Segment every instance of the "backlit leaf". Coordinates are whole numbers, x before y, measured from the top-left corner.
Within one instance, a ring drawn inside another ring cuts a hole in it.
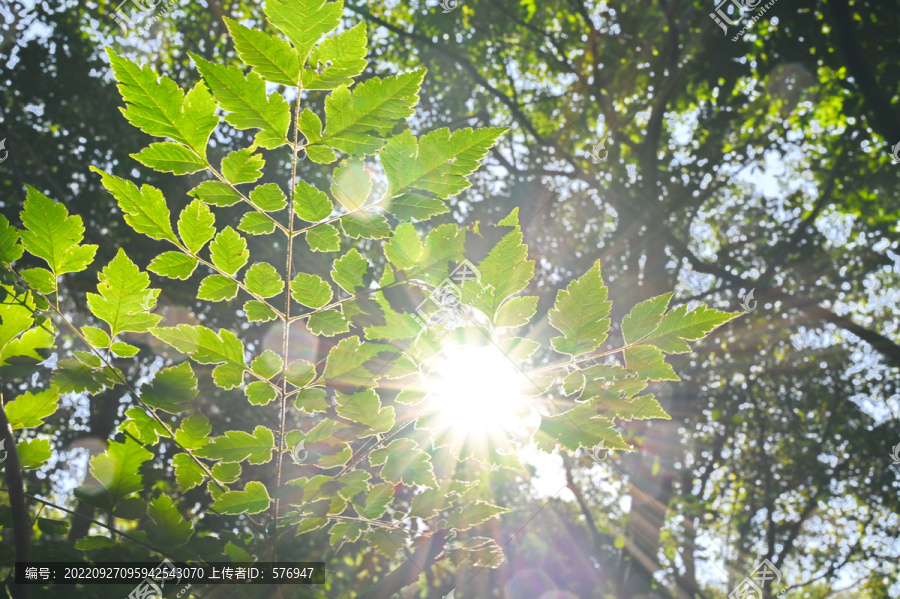
[[[598,348],[606,339],[610,324],[609,317],[612,303],[607,301],[608,291],[602,280],[600,262],[596,261],[592,268],[583,276],[571,282],[567,288],[558,292],[554,308],[549,311],[550,324],[562,333],[562,337],[551,338],[552,345],[558,352],[573,355],[578,355],[590,352]]]
[[[409,486],[418,485],[429,487],[435,487],[437,483],[434,476],[433,467],[429,455],[425,452],[418,449],[414,441],[407,438],[393,440],[387,447],[373,451],[370,455],[370,461],[373,466],[384,465],[381,471],[381,477],[388,481],[395,483],[401,483]]]
[[[261,482],[251,481],[246,484],[244,491],[228,491],[219,496],[213,504],[212,509],[223,514],[239,514],[243,513],[254,514],[265,511],[269,506],[271,500],[265,487]]]
[[[84,229],[81,216],[69,216],[66,208],[63,204],[55,202],[33,187],[26,185],[26,199],[21,217],[25,229],[19,233],[25,250],[31,254],[46,261],[55,275],[84,270],[92,261],[97,249],[97,245],[79,245],[83,238]]]
[[[210,253],[215,266],[229,275],[234,275],[247,263],[249,256],[246,240],[230,227],[225,227],[210,244]]]
[[[281,277],[273,266],[264,262],[254,264],[246,271],[244,283],[249,291],[263,298],[268,298],[280,294],[284,287],[284,283]]]
[[[320,276],[304,273],[298,273],[293,279],[290,284],[291,294],[294,300],[303,305],[313,308],[320,308],[326,305],[331,301],[333,294],[330,286]]]

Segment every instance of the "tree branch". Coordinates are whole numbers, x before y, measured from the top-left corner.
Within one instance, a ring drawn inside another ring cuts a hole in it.
[[[359,599],[389,599],[397,592],[418,580],[420,574],[428,569],[433,565],[435,558],[443,549],[447,541],[447,530],[439,530],[416,550],[410,558],[361,595]]]
[[[11,425],[0,401],[0,437],[7,453],[5,472],[10,506],[12,514],[12,523],[16,561],[26,562],[30,560],[30,519],[25,505],[22,475]],[[29,585],[14,585],[16,599],[27,599],[29,595]]]

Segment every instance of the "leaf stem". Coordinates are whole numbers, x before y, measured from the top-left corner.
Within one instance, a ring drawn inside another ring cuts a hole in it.
[[[292,298],[289,287],[285,292],[285,309],[282,318],[284,323],[283,330],[283,349],[282,388],[280,412],[280,425],[277,458],[276,489],[273,510],[272,561],[277,561],[278,522],[280,502],[280,492],[282,481],[282,471],[285,443],[286,414],[288,383],[286,375],[289,360],[290,316]],[[289,283],[291,279],[294,232],[294,202],[297,172],[297,153],[295,149],[292,159],[290,187],[290,199],[288,205],[288,222],[285,281]],[[294,110],[294,135],[293,148],[297,147],[298,143],[300,106],[302,87],[298,84]]]

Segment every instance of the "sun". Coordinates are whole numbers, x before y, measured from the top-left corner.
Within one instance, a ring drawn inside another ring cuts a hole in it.
[[[530,410],[528,399],[518,391],[528,379],[505,354],[494,344],[481,346],[451,345],[444,348],[429,375],[430,406],[441,426],[454,436],[478,437],[506,431],[513,432],[521,427],[524,418]]]

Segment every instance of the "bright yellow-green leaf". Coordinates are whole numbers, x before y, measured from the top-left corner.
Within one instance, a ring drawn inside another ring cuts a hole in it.
[[[21,216],[25,229],[19,233],[25,250],[31,254],[46,261],[54,275],[82,271],[92,262],[97,249],[97,245],[79,245],[83,238],[84,229],[81,216],[69,216],[65,206],[52,200],[31,186],[26,185],[26,199]]]

